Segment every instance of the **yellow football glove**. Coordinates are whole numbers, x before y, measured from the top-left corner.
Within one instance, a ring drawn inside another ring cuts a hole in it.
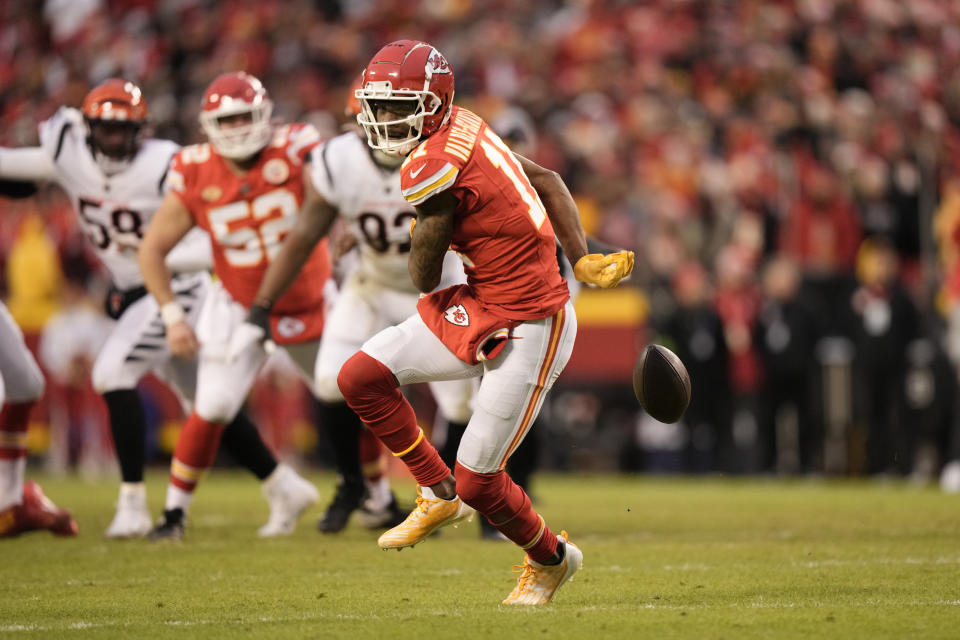
[[[634,265],[634,253],[630,251],[620,251],[615,253],[605,255],[601,254],[588,254],[579,259],[574,267],[574,276],[578,281],[595,285],[602,288],[612,288],[618,284],[620,280],[631,273]]]

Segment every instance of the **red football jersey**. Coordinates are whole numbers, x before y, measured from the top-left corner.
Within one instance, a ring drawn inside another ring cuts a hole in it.
[[[269,263],[278,252],[284,238],[294,223],[304,199],[304,182],[310,175],[305,171],[308,154],[321,140],[313,125],[297,123],[278,128],[270,145],[262,151],[256,164],[241,177],[233,173],[222,158],[207,143],[184,148],[173,157],[168,178],[171,190],[178,195],[198,225],[209,233],[213,250],[214,268],[224,287],[236,301],[246,306],[251,304]],[[295,281],[273,307],[272,316],[299,316],[322,313],[324,285],[332,272],[325,238],[319,243]],[[297,336],[300,340],[315,336],[303,335],[302,327]]]
[[[534,320],[551,316],[563,307],[569,297],[568,289],[558,267],[555,235],[543,205],[512,152],[481,118],[469,111],[455,106],[448,124],[431,136],[409,155],[402,166],[401,189],[407,201],[416,206],[444,190],[457,195],[459,203],[456,213],[451,247],[461,255],[473,294],[483,307],[511,320]]]

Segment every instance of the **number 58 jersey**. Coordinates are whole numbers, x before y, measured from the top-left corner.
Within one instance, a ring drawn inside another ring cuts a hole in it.
[[[81,227],[101,260],[110,272],[114,284],[122,290],[142,285],[142,279],[137,261],[137,249],[151,218],[163,199],[170,159],[180,146],[169,140],[147,139],[143,141],[137,154],[127,168],[112,176],[105,175],[96,162],[86,141],[86,130],[81,113],[76,109],[64,107],[39,126],[40,146],[52,162],[52,178],[66,191],[80,219]]]
[[[260,154],[254,166],[241,175],[235,174],[208,143],[186,147],[174,156],[168,179],[171,191],[179,197],[191,214],[196,224],[208,232],[213,252],[214,270],[226,290],[235,301],[247,307],[252,303],[266,269],[280,250],[283,240],[294,224],[304,200],[304,184],[307,158],[311,149],[319,143],[319,134],[312,125],[297,123],[277,128],[271,142]],[[299,315],[323,309],[323,288],[331,273],[326,238],[318,244],[292,285],[273,306],[272,314]]]

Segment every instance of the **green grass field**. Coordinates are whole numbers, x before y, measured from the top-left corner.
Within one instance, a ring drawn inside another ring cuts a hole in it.
[[[515,583],[511,568],[523,555],[509,543],[481,541],[476,522],[442,532],[411,551],[386,553],[376,548],[376,534],[353,524],[339,536],[321,536],[313,527],[321,508],[309,511],[294,537],[260,541],[254,534],[268,512],[256,482],[242,474],[217,471],[205,481],[195,503],[186,541],[179,544],[103,540],[102,534],[112,514],[116,485],[38,477],[53,500],[73,510],[82,530],[77,539],[56,539],[44,532],[0,542],[0,636],[15,638],[458,638],[872,638],[960,638],[960,498],[895,483],[650,478],[617,476],[540,476],[535,489],[540,510],[554,529],[566,529],[584,551],[584,569],[544,608],[510,608],[499,604]],[[167,476],[158,470],[148,478],[151,504],[158,512]],[[330,497],[332,477],[313,476],[326,501]],[[399,492],[409,497],[413,485],[397,481]]]

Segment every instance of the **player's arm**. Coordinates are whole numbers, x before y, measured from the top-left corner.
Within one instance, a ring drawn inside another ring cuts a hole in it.
[[[545,168],[518,154],[514,154],[541,200],[564,252],[574,267],[574,275],[577,280],[605,288],[613,287],[624,277],[632,272],[634,257],[633,251],[621,251],[605,255],[601,253],[588,253],[587,241],[575,202],[564,182],[556,172]]]
[[[171,192],[166,195],[150,224],[141,242],[138,253],[138,261],[145,286],[160,306],[162,318],[167,329],[167,338],[172,352],[178,356],[188,358],[194,356],[199,345],[192,329],[187,323],[184,310],[177,301],[170,283],[171,273],[166,263],[166,257],[174,247],[195,224],[189,211],[177,195]]]
[[[36,183],[55,180],[56,176],[55,166],[48,153],[42,147],[18,148],[0,148],[0,196],[12,198],[20,198],[32,196],[37,190]]]
[[[408,264],[409,271],[413,282],[418,289],[425,293],[434,290],[440,283],[444,258],[452,240],[454,221],[454,214],[459,200],[451,193],[444,191],[416,206],[417,216],[416,223],[412,230],[411,249]]]

